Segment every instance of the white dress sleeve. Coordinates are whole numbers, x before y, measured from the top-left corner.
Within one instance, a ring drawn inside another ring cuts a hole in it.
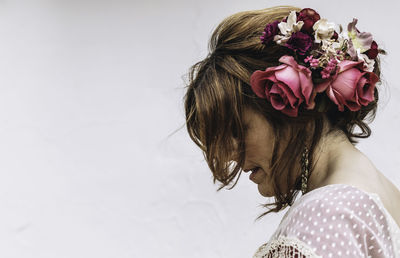
[[[358,257],[391,258],[400,257],[392,240],[390,229],[390,224],[384,212],[370,195],[351,186],[343,185],[339,186],[325,187],[321,190],[317,189],[302,197],[300,201],[291,207],[285,215],[276,231],[271,238],[269,242],[260,246],[253,258],[276,257],[290,258],[301,257],[341,257],[354,258]]]

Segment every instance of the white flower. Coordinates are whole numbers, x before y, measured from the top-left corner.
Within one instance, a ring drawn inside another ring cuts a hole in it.
[[[336,40],[334,39],[327,38],[320,41],[322,43],[321,48],[327,54],[331,56],[336,56],[338,53],[338,51],[341,51],[347,42],[343,34],[342,33],[338,33],[338,37]]]
[[[373,38],[371,33],[365,32],[359,33],[356,27],[357,21],[354,17],[352,22],[348,24],[348,35],[355,49],[360,49],[360,52],[363,53],[368,50],[369,50],[373,41]]]
[[[287,22],[281,22],[278,24],[278,28],[279,28],[282,35],[276,35],[274,38],[274,42],[275,40],[277,44],[282,45],[286,43],[290,38],[292,34],[292,33],[300,31],[304,23],[305,22],[301,21],[296,22],[297,19],[295,11],[291,11],[287,19]]]
[[[337,47],[339,43],[332,40],[325,39],[321,41],[322,43],[321,49],[324,51],[327,56],[335,56],[337,52]]]
[[[335,23],[329,22],[325,19],[320,19],[313,25],[313,29],[315,32],[315,41],[316,43],[320,43],[322,40],[329,39],[333,36],[335,29]]]
[[[341,50],[342,49],[344,44],[346,44],[346,38],[345,34],[344,34],[341,32],[342,33],[338,33],[338,39],[332,43],[333,47],[337,50]]]
[[[362,53],[362,49],[353,47],[353,43],[350,39],[348,42],[348,48],[347,53],[351,56],[352,60],[359,61],[363,61],[363,68],[365,71],[372,72],[374,68],[375,61],[374,59],[370,59],[366,54]]]
[[[360,51],[361,50],[357,49],[358,59],[360,61],[364,61],[363,67],[365,71],[372,72],[374,68],[375,61],[372,59],[371,59],[365,54],[360,53]]]

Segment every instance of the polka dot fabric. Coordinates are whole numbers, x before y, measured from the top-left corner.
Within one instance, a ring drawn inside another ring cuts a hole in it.
[[[284,216],[278,228],[269,241],[258,248],[253,258],[292,257],[361,257],[366,258],[371,257],[400,258],[400,228],[384,207],[378,195],[374,193],[367,193],[353,186],[342,184],[333,184],[315,189],[297,199]]]

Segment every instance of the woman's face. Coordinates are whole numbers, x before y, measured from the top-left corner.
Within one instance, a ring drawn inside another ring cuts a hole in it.
[[[256,171],[253,178],[251,180],[258,185],[258,190],[262,196],[269,197],[275,196],[274,195],[271,179],[270,162],[272,157],[274,136],[272,127],[270,125],[264,117],[258,113],[250,109],[245,109],[243,118],[245,127],[247,128],[245,136],[245,143],[246,147],[245,154],[245,161],[243,169],[246,172]]]

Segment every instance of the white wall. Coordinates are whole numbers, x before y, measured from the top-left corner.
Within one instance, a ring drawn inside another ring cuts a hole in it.
[[[259,245],[266,242],[278,224],[283,213],[270,215],[255,224],[254,220],[263,210],[259,205],[268,201],[259,195],[256,185],[243,176],[234,190],[216,192],[217,186],[212,184],[212,178],[200,151],[190,140],[185,131],[182,98],[184,93],[182,77],[191,64],[205,57],[207,41],[214,27],[225,17],[238,11],[263,8],[284,3],[276,0],[262,1],[221,0],[153,1],[3,1],[0,6],[0,257],[70,258],[143,257],[250,257]],[[399,66],[398,1],[288,1],[284,4],[312,7],[329,20],[346,25],[354,16],[359,19],[358,27],[363,31],[370,31],[388,54],[383,63],[383,71],[390,93],[381,91],[382,100],[376,120],[372,125],[373,135],[358,146],[387,177],[400,186],[400,155],[399,126],[400,92],[397,77]]]

